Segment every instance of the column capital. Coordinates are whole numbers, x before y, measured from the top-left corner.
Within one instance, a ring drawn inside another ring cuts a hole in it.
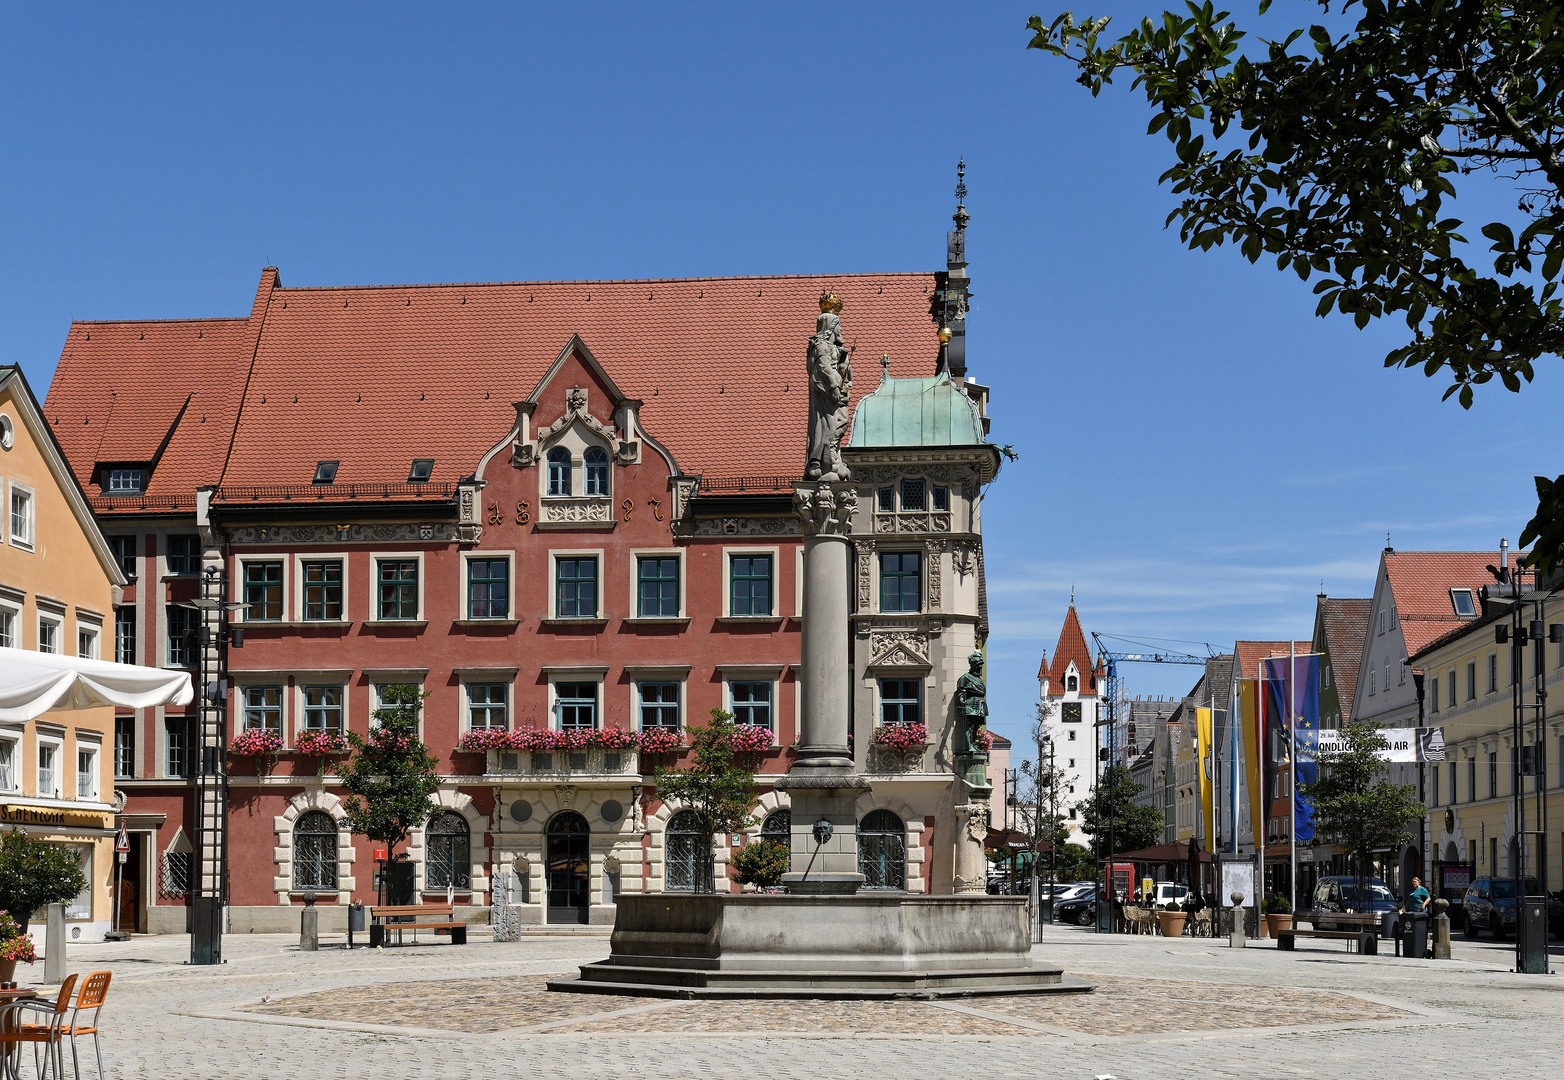
[[[851,535],[859,499],[856,486],[850,483],[827,481],[802,481],[794,483],[794,511],[801,519],[806,537],[829,536],[845,538]]]

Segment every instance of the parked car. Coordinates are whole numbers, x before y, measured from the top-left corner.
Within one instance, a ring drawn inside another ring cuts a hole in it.
[[[1096,918],[1096,890],[1091,886],[1088,891],[1068,900],[1055,905],[1055,918],[1057,922],[1074,923],[1083,926],[1092,926]]]
[[[1363,878],[1363,897],[1358,896],[1358,879],[1350,875],[1321,878],[1317,884],[1311,905],[1316,913],[1351,912],[1380,914],[1399,910],[1400,904],[1385,882],[1377,878]],[[1325,930],[1358,928],[1334,923],[1326,916],[1316,919],[1316,928]],[[1399,920],[1392,928],[1392,934],[1399,932]]]
[[[1054,887],[1053,897],[1056,904],[1076,899],[1095,890],[1095,886],[1089,882],[1076,882],[1078,883],[1059,884]]]
[[[1484,928],[1497,940],[1506,937],[1515,930],[1517,919],[1517,878],[1480,877],[1469,886],[1463,899],[1461,924],[1466,937],[1474,940]],[[1550,895],[1548,907],[1548,927],[1551,936],[1564,936],[1564,903]],[[1533,896],[1542,894],[1536,879],[1526,878],[1522,895]]]
[[[1173,903],[1182,907],[1189,896],[1189,890],[1187,886],[1171,882],[1155,882],[1152,902],[1149,906],[1156,910],[1165,910],[1168,903]]]

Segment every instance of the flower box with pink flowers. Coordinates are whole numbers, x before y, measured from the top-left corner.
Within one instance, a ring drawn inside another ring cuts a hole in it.
[[[875,742],[884,749],[899,752],[906,752],[923,749],[928,744],[928,729],[923,723],[885,723],[875,729]]]
[[[298,735],[295,741],[294,751],[302,755],[312,757],[324,757],[348,753],[348,746],[346,739],[339,733],[331,731],[307,731]]]

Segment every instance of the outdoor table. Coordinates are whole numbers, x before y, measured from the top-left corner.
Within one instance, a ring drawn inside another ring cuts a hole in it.
[[[17,1029],[17,1015],[21,1010],[15,1008],[18,1002],[38,999],[40,995],[36,989],[30,988],[0,990],[0,1034],[9,1033]],[[7,1080],[20,1080],[21,1058],[21,1043],[4,1043],[0,1053],[0,1068]]]

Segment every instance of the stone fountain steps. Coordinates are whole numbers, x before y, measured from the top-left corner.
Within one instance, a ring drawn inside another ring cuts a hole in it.
[[[642,966],[605,961],[581,966],[579,977],[552,980],[546,985],[554,991],[675,998],[935,998],[986,995],[1090,992],[1090,984],[1065,976],[1058,968],[1023,967],[976,970],[902,970],[872,971],[790,970],[717,970],[662,966]]]

